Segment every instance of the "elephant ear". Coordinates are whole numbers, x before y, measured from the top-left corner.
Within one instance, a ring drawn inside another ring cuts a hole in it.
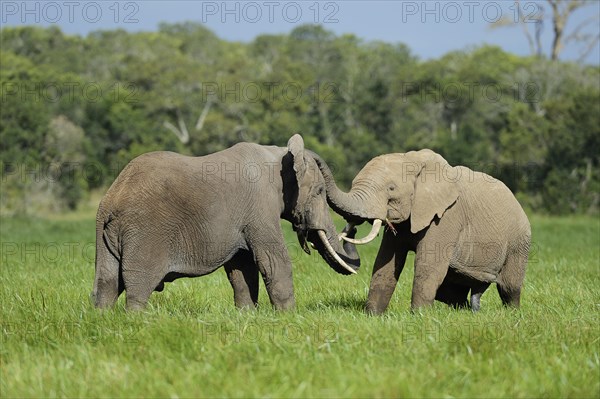
[[[445,211],[457,200],[459,193],[457,185],[456,172],[455,168],[450,166],[444,158],[438,154],[430,150],[421,150],[419,156],[423,158],[423,165],[415,181],[415,188],[411,212],[411,232],[416,233],[429,226],[432,221],[436,216],[441,218]]]
[[[292,154],[293,160],[293,168],[295,172],[298,183],[301,182],[307,169],[306,164],[304,157],[304,143],[303,138],[298,134],[294,134],[289,140],[287,145],[288,149],[288,152]]]

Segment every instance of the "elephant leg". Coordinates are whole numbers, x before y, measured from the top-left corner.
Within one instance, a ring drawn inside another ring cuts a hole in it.
[[[471,288],[471,296],[470,301],[471,309],[474,313],[475,312],[479,311],[480,307],[480,299],[482,294],[486,291],[490,284],[491,283],[482,283],[482,284]]]
[[[502,301],[505,306],[517,308],[520,307],[520,293],[521,289],[516,287],[509,288],[505,285],[497,284],[497,289],[499,294]]]
[[[367,314],[380,314],[385,311],[390,301],[405,263],[408,250],[402,247],[398,248],[398,239],[391,232],[386,231],[383,236],[381,245],[375,261],[368,296],[366,307]]]
[[[141,310],[145,309],[150,296],[157,286],[161,283],[163,276],[150,275],[139,273],[129,273],[124,274],[126,297],[126,306],[127,310]]]
[[[110,253],[103,241],[100,241],[97,246],[95,279],[93,291],[91,296],[95,307],[101,308],[105,308],[113,306],[124,289],[124,285],[120,273],[120,269],[119,260]],[[99,240],[102,240],[101,235]]]
[[[502,301],[504,305],[517,308],[520,306],[520,300],[521,288],[523,283],[527,261],[527,255],[523,255],[518,253],[509,253],[502,269],[498,277],[497,284],[497,288]]]
[[[149,275],[145,273],[128,273],[124,275],[126,295],[126,310],[141,310],[145,309],[150,296],[157,286],[159,286],[164,276],[160,275]]]
[[[242,251],[237,254],[229,261],[224,265],[229,281],[232,286],[234,293],[234,302],[236,307],[241,308],[254,309],[258,303],[258,292],[259,286],[258,269],[254,263],[251,253]]]
[[[254,260],[261,274],[272,305],[279,310],[286,310],[294,308],[295,304],[292,271],[292,264],[288,254],[287,248],[283,240],[283,234],[279,222],[278,218],[275,223],[267,223],[259,228],[249,229],[247,241],[254,256]]]
[[[435,298],[437,300],[443,302],[452,307],[457,309],[462,308],[467,308],[469,304],[468,299],[469,287],[455,283],[449,282],[445,280],[438,289]]]
[[[451,258],[455,248],[455,241],[449,240],[437,231],[426,240],[422,240],[417,247],[415,259],[415,272],[412,291],[411,308],[415,309],[420,307],[433,305],[438,289],[442,284],[447,274]]]
[[[144,250],[137,249],[124,252],[122,270],[126,294],[126,306],[127,310],[141,310],[145,308],[150,296],[155,289],[160,287],[166,274],[167,254],[167,249],[159,245],[151,245],[149,244],[144,246]]]
[[[283,245],[276,251],[280,254],[273,253],[267,250],[259,250],[255,251],[255,259],[262,277],[272,305],[278,310],[286,310],[294,308],[295,304],[292,273],[292,266],[287,253],[287,248]]]

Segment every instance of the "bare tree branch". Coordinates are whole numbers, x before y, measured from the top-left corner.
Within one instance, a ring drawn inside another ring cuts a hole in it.
[[[543,48],[541,39],[543,31],[545,14],[543,6],[539,6],[539,10],[536,17],[535,28],[536,50],[536,55],[540,57],[543,55]]]
[[[523,5],[519,0],[515,0],[514,5],[516,14],[513,20],[507,16],[492,24],[491,28],[504,27],[520,27],[527,41],[531,53],[541,56],[543,52],[542,37],[544,22],[548,19],[552,25],[553,37],[549,55],[552,60],[558,60],[561,53],[566,45],[572,43],[583,47],[579,61],[583,61],[588,54],[592,51],[600,39],[597,31],[599,16],[594,15],[579,23],[567,36],[567,22],[575,11],[581,8],[596,4],[595,1],[577,0],[545,0],[551,9],[551,16],[546,16],[542,4],[529,2]],[[537,11],[527,12],[532,6],[537,6]],[[534,22],[534,35],[530,30],[529,26]],[[585,32],[586,29],[592,29],[596,26],[596,31],[590,32]]]
[[[578,59],[578,62],[583,62],[587,57],[589,54],[596,46],[600,41],[600,33],[593,38],[594,39],[589,41],[587,47],[584,48],[580,53],[580,55]]]
[[[598,27],[598,23],[600,19],[600,15],[595,15],[588,18],[580,23],[569,36],[565,39],[565,43],[572,41],[583,43],[586,47],[580,52],[580,57],[578,58],[578,62],[582,62],[593,49],[600,40],[600,33],[592,34],[589,33],[585,34],[581,34],[584,28],[589,26]]]
[[[527,41],[531,55],[541,55],[543,51],[541,40],[541,35],[543,28],[543,19],[544,21],[543,7],[538,7],[538,12],[533,15],[524,15],[520,0],[515,0],[514,5],[516,8],[516,18],[512,18],[508,16],[502,17],[499,21],[492,23],[491,28],[512,27],[519,26],[521,29]],[[531,25],[531,19],[535,21],[534,25],[535,35],[535,39],[528,27]]]
[[[189,141],[189,134],[185,123],[181,117],[178,112],[178,121],[179,129],[171,123],[167,121],[163,121],[163,126],[176,135],[179,140],[184,144],[187,144]]]
[[[568,18],[570,17],[575,10],[585,5],[581,0],[547,0],[553,11],[552,24],[553,22],[554,36],[551,51],[551,60],[557,60],[561,51],[563,50],[563,37]]]
[[[204,123],[205,120],[207,116],[213,102],[213,100],[212,96],[208,98],[206,103],[199,117],[195,126],[196,131],[201,131],[203,127]]]
[[[536,54],[536,50],[533,38],[530,33],[528,27],[525,23],[525,22],[523,14],[519,0],[515,2],[517,9],[519,24],[521,26],[522,30],[525,35],[528,42],[531,54]],[[538,48],[538,52],[540,50],[539,46]]]

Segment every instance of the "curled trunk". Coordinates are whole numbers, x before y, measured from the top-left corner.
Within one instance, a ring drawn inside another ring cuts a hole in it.
[[[309,231],[308,235],[308,239],[321,256],[328,264],[332,269],[341,274],[348,275],[353,273],[341,264],[337,258],[340,259],[355,272],[360,268],[360,258],[354,244],[344,241],[343,244],[339,241],[335,228],[332,224],[324,230],[317,231],[313,230]],[[334,255],[328,249],[319,235],[325,236],[329,246],[335,253]],[[354,229],[347,234],[353,238],[356,230]]]
[[[361,195],[359,191],[352,190],[348,193],[345,192],[338,188],[335,182],[334,178],[330,169],[324,160],[316,154],[311,152],[310,154],[315,160],[322,174],[326,184],[327,196],[328,203],[335,212],[343,216],[348,221],[358,224],[369,218],[362,209],[363,209],[364,198],[361,198]]]

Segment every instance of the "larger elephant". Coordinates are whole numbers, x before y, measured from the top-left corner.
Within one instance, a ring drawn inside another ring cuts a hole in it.
[[[311,242],[328,264],[338,273],[347,274],[355,273],[360,263],[353,244],[340,245],[327,203],[324,180],[312,156],[306,152],[301,135],[295,135],[289,140],[287,148],[240,143],[226,150],[202,157],[189,157],[170,152],[153,152],[136,157],[123,170],[100,202],[96,222],[96,267],[92,298],[97,307],[110,307],[125,290],[127,309],[144,308],[153,290],[162,291],[165,283],[180,278],[206,275],[224,265],[234,292],[234,300],[237,307],[255,307],[258,299],[259,271],[262,276],[271,302],[278,309],[289,309],[295,305],[292,276],[292,267],[280,225],[280,217],[291,222],[304,249],[308,251],[307,240]]]
[[[365,239],[353,241],[359,244],[373,240],[383,222],[387,224],[375,262],[366,307],[368,312],[377,314],[386,310],[409,251],[415,251],[415,274],[413,283],[411,305],[413,309],[433,303],[436,299],[454,306],[468,306],[468,294],[471,290],[471,306],[473,310],[479,309],[481,295],[491,283],[496,283],[502,302],[506,305],[518,306],[527,263],[531,237],[530,225],[527,216],[510,190],[501,182],[484,173],[476,172],[462,166],[452,167],[436,152],[424,150],[382,155],[371,160],[356,176],[349,192],[343,192],[337,187],[327,164],[316,157],[327,184],[328,200],[333,209],[354,224],[368,221],[374,224],[371,232]]]

